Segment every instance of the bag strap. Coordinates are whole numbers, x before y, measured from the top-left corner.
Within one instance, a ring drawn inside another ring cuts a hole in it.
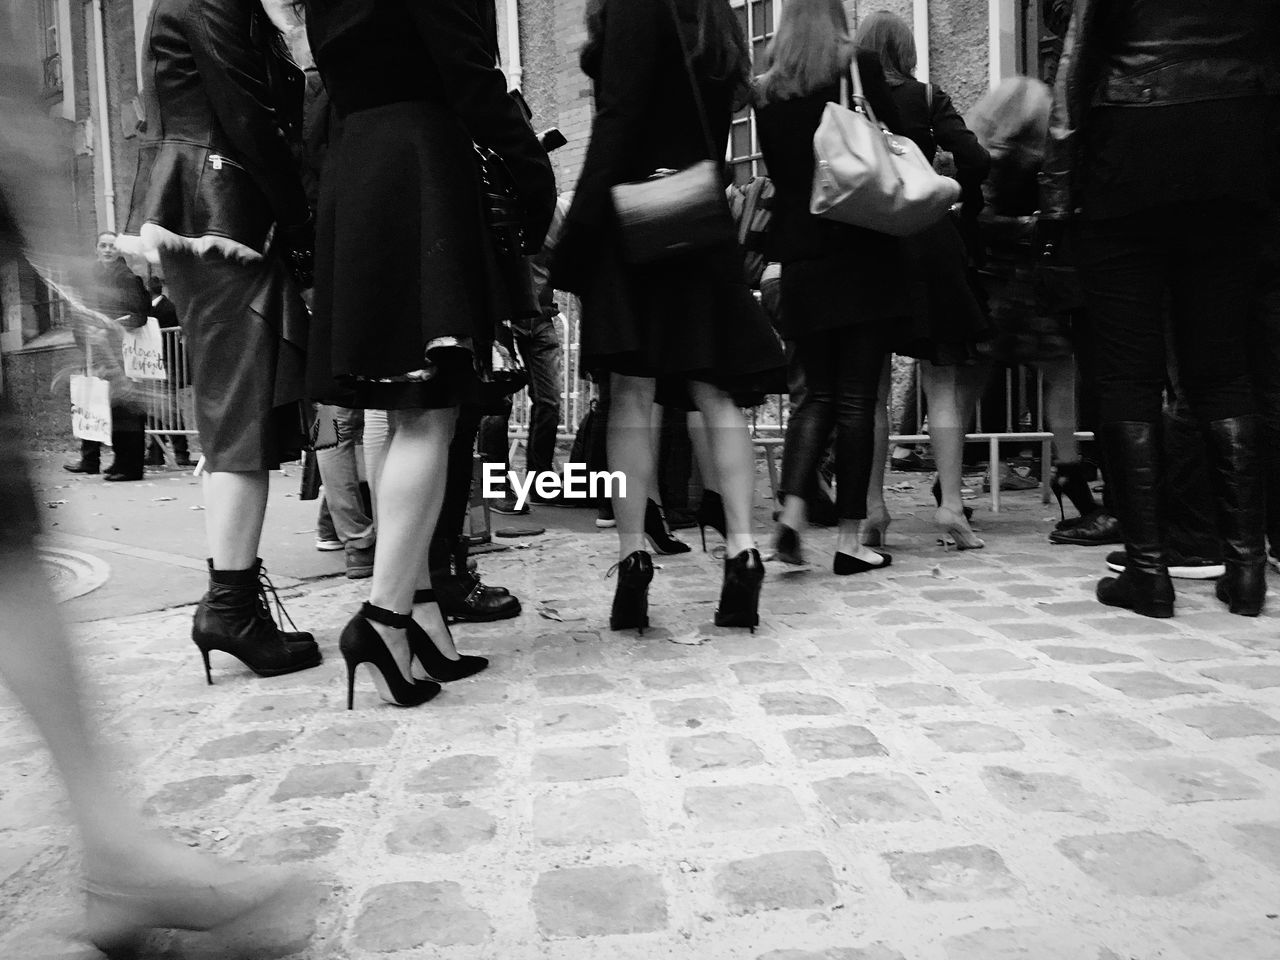
[[[691,55],[685,43],[677,10],[674,0],[666,0],[666,5],[671,17],[677,41],[680,46],[687,77],[692,91],[704,137],[709,160],[716,161],[714,141],[706,114],[700,88],[692,66]]]
[[[871,121],[878,126],[881,126],[869,101],[865,95],[855,53],[851,61],[849,73],[841,78],[841,94],[851,108],[861,107]],[[847,81],[851,83],[851,90],[846,93],[845,85]]]

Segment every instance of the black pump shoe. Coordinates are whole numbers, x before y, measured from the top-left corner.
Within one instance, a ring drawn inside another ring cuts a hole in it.
[[[409,631],[414,624],[409,614],[398,614],[365,602],[359,613],[348,623],[341,634],[339,646],[347,666],[348,678],[348,711],[354,707],[354,687],[356,668],[362,664],[368,665],[379,694],[384,701],[401,706],[417,706],[434,698],[441,690],[440,685],[430,681],[406,680],[399,665],[372,624],[377,623],[397,629]]]
[[[615,630],[638,629],[641,635],[649,625],[648,614],[648,590],[654,574],[652,559],[648,553],[641,550],[632,553],[610,569],[609,574],[617,571],[618,579],[610,615],[610,629]]]
[[[804,565],[804,561],[799,533],[794,529],[780,522],[775,533],[774,548],[774,555],[777,560],[792,565]]]
[[[1097,469],[1094,464],[1079,460],[1057,463],[1050,481],[1050,488],[1058,502],[1062,523],[1066,523],[1065,509],[1063,504],[1064,496],[1071,502],[1081,518],[1090,517],[1099,507],[1093,495],[1089,483],[1097,478]]]
[[[480,656],[460,655],[457,660],[448,657],[438,648],[425,629],[411,619],[407,628],[409,644],[415,659],[431,679],[440,682],[449,682],[463,679],[483,671],[489,664],[488,659]],[[414,604],[438,603],[435,590],[416,590],[413,600]]]
[[[719,533],[722,538],[726,538],[727,522],[722,498],[718,492],[704,489],[701,500],[695,514],[695,520],[700,532],[703,552],[707,550],[705,529],[709,527]]]
[[[719,603],[714,618],[715,625],[722,627],[748,627],[753,634],[759,622],[758,607],[759,596],[764,576],[764,567],[758,550],[752,548],[724,561],[724,579]]]
[[[879,553],[882,562],[874,564],[849,554],[841,552],[835,552],[833,564],[833,572],[839,576],[844,576],[884,569],[891,566],[893,557],[889,554]]]
[[[690,552],[690,546],[672,535],[668,528],[663,510],[654,500],[648,499],[646,505],[644,524],[644,533],[654,553],[661,555],[672,555]]]

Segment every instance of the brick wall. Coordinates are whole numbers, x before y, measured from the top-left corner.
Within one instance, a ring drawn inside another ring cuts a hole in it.
[[[67,344],[40,350],[31,350],[1,357],[5,393],[19,421],[25,443],[33,449],[73,449],[77,443],[71,436],[69,390],[69,374],[84,369],[81,354],[73,345]]]

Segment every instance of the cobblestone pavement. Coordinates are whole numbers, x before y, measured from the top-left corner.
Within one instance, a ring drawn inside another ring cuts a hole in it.
[[[314,912],[298,912],[263,956],[650,960],[655,957],[758,960],[1278,960],[1280,946],[1280,610],[1255,621],[1227,615],[1204,583],[1179,583],[1178,619],[1158,622],[1100,607],[1090,596],[1105,551],[1048,547],[1046,510],[1026,497],[983,523],[989,549],[959,554],[936,545],[920,503],[896,503],[890,571],[837,579],[823,567],[783,574],[771,563],[758,634],[710,627],[718,581],[716,561],[700,553],[663,560],[651,594],[654,628],[643,637],[605,631],[613,536],[552,530],[523,549],[483,560],[485,576],[526,598],[519,621],[455,629],[463,648],[493,656],[493,669],[413,711],[383,705],[365,680],[348,714],[336,634],[362,593],[361,585],[325,580],[293,591],[293,618],[319,633],[327,657],[322,669],[260,681],[229,659],[215,659],[215,686],[207,687],[188,639],[190,608],[78,627],[89,671],[99,684],[103,730],[135,762],[130,785],[163,827],[197,847],[233,857],[308,865],[319,879]],[[96,957],[72,942],[80,913],[75,845],[47,759],[10,701],[0,701],[0,957]],[[160,957],[223,955],[201,935],[168,935],[153,944]],[[812,536],[808,551],[829,564],[830,533]]]

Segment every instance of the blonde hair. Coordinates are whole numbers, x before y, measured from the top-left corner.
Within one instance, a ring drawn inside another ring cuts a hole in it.
[[[1047,137],[1052,98],[1050,88],[1038,79],[1024,76],[1006,78],[985,94],[972,109],[968,125],[983,145],[992,153],[1001,154],[1013,152],[1039,157],[1043,154]]]
[[[854,49],[842,0],[788,0],[782,9],[775,34],[768,48],[768,69],[756,81],[757,102],[761,104],[804,96],[833,83],[848,69]]]

